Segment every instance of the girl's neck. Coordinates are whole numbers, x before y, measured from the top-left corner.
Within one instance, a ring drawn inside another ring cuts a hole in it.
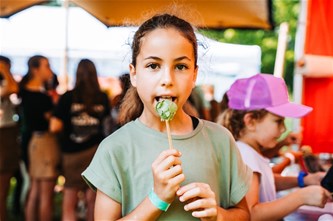
[[[26,88],[33,91],[43,91],[45,90],[43,82],[38,78],[33,78],[27,83]]]
[[[253,139],[248,138],[250,137],[241,137],[243,138],[239,138],[238,140],[244,143],[245,143],[250,146],[257,152],[262,155],[261,150],[259,144]]]

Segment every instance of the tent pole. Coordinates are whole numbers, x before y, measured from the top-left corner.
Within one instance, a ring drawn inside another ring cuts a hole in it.
[[[63,72],[62,76],[64,80],[63,85],[63,91],[61,92],[64,92],[68,90],[68,69],[68,42],[69,24],[69,2],[68,0],[64,0],[63,3],[63,7],[65,10],[65,44],[63,54]]]
[[[277,50],[276,55],[275,63],[274,68],[274,76],[278,77],[283,78],[284,73],[285,55],[288,39],[288,37],[289,27],[287,22],[284,22],[280,24],[280,25]]]
[[[299,65],[304,55],[305,40],[306,32],[307,12],[308,8],[307,4],[308,0],[301,0],[300,3],[300,11],[298,21],[297,29],[295,39],[295,50],[294,48],[295,54],[294,59],[295,63],[294,70],[294,77],[293,88],[294,102],[300,104],[302,103],[303,87],[303,77],[301,73],[301,68]],[[293,131],[297,132],[301,132],[300,129],[300,119],[293,119],[292,123]]]

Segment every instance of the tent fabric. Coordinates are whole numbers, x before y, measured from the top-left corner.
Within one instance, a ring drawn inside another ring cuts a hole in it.
[[[7,18],[18,12],[30,7],[34,5],[45,3],[50,1],[48,0],[1,0],[0,7],[0,17],[3,18]]]
[[[231,28],[266,29],[273,29],[272,8],[272,0],[253,0],[249,1],[239,0],[213,0],[209,1],[203,0],[125,0],[68,0],[71,5],[76,5],[83,8],[107,26],[121,26],[128,25],[135,26],[153,14],[164,12],[173,12],[192,22],[196,27],[216,29]],[[46,3],[50,4],[55,2],[55,0],[1,0],[0,13],[0,18],[7,18],[16,13],[24,9],[36,4]]]
[[[303,143],[311,146],[314,153],[333,153],[333,136],[331,135],[333,130],[333,95],[333,78],[314,78],[304,77],[304,90],[303,103],[314,108],[313,112],[303,119]],[[307,30],[306,35],[304,53],[308,54],[329,56],[333,56],[333,1],[329,0],[308,0],[308,7]]]
[[[170,11],[171,12],[176,11],[177,15],[189,20],[197,27],[218,29],[225,28],[242,28],[265,29],[273,29],[272,14],[272,0],[253,0],[249,1],[239,0],[214,0],[210,1],[202,0],[180,0],[176,1],[166,0],[118,0],[102,1],[80,0],[68,0],[81,7],[87,11],[108,26],[137,25],[147,18],[147,17],[160,12]]]

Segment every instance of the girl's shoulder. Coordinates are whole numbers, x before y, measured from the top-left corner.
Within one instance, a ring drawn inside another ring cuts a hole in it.
[[[120,148],[122,149],[130,143],[134,138],[136,132],[138,131],[133,121],[130,122],[124,125],[114,132],[108,136],[101,142],[100,147],[103,148],[107,148],[109,152],[110,151],[116,150]]]
[[[229,130],[223,126],[214,122],[201,119],[200,120],[203,124],[203,128],[210,133],[210,134],[215,135],[222,137],[228,138],[232,137],[232,136]]]

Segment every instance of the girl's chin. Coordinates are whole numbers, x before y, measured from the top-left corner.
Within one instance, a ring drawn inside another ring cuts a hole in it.
[[[277,142],[273,142],[269,144],[268,143],[265,147],[268,149],[272,149],[275,148],[278,142],[276,141]]]

